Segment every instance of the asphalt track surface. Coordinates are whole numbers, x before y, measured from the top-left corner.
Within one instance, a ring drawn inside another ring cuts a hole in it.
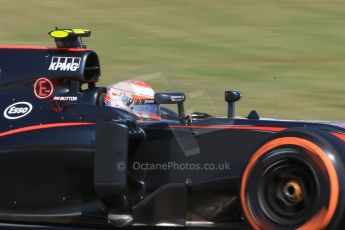
[[[226,230],[224,229],[233,230],[249,230],[251,229],[247,224],[243,223],[234,223],[233,226],[226,228],[214,228],[206,227],[202,228],[192,227],[183,227],[185,228],[177,227],[141,227],[119,228],[102,228],[99,230],[114,230],[118,229],[125,230],[156,230],[154,229],[161,230],[205,230],[209,229],[216,230]],[[0,223],[0,229],[9,230],[63,230],[97,230],[99,229],[92,228],[88,228],[70,227],[62,226],[40,225],[27,225],[8,223]]]

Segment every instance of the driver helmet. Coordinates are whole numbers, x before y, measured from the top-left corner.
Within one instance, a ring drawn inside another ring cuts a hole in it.
[[[147,119],[156,120],[160,120],[158,104],[154,102],[154,95],[155,93],[151,86],[146,83],[142,81],[131,80],[127,80],[108,86],[106,95],[104,99],[105,105],[124,110],[132,113],[136,115],[139,119],[143,120]]]

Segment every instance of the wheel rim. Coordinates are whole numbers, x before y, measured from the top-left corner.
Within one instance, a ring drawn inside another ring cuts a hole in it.
[[[297,225],[306,221],[308,216],[313,212],[313,207],[319,193],[317,177],[308,162],[301,158],[297,157],[290,157],[272,164],[263,175],[262,182],[259,188],[258,193],[261,208],[268,217],[277,223],[285,225]]]
[[[332,161],[336,155],[331,154],[332,159],[324,150],[314,143],[306,139],[295,137],[281,137],[271,140],[262,146],[253,154],[244,171],[242,176],[241,189],[241,203],[244,214],[250,224],[255,230],[270,229],[296,229],[300,230],[315,229],[322,229],[326,228],[333,218],[338,206],[339,196],[340,191],[339,182],[336,170]],[[306,159],[313,161],[317,159],[316,165],[317,163],[319,169],[322,169],[321,174],[325,179],[320,184],[322,193],[318,196],[323,197],[317,205],[314,215],[310,216],[307,221],[300,225],[295,226],[278,224],[267,217],[267,216],[260,207],[260,203],[258,200],[258,193],[259,186],[255,188],[255,187],[262,178],[257,175],[255,168],[260,158],[266,156],[267,154],[275,149],[284,147],[285,146],[293,146],[304,150],[305,152]]]

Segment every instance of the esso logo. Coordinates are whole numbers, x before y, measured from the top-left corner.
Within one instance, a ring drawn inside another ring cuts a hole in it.
[[[18,102],[11,105],[6,108],[3,114],[5,118],[13,120],[14,119],[18,119],[23,117],[27,115],[31,112],[33,107],[32,104],[31,104],[27,102]]]

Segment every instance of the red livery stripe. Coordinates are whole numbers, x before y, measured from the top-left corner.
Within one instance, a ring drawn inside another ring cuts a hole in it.
[[[332,132],[333,135],[337,137],[343,141],[345,141],[345,134],[340,133]]]
[[[0,137],[2,137],[15,134],[32,131],[37,130],[53,128],[64,127],[78,126],[87,125],[92,125],[96,123],[84,122],[67,122],[65,123],[56,123],[37,125],[31,126],[15,129],[0,133]]]
[[[0,49],[20,49],[37,50],[53,50],[70,51],[84,51],[88,49],[80,48],[53,48],[42,46],[9,46],[11,45],[7,46],[2,45],[1,47],[0,45]]]
[[[274,127],[256,126],[248,126],[234,125],[230,125],[224,126],[226,125],[220,125],[200,126],[196,126],[190,125],[192,126],[175,125],[171,125],[168,127],[173,128],[185,128],[204,129],[222,129],[241,130],[251,130],[264,131],[277,132],[287,129],[284,127]]]

